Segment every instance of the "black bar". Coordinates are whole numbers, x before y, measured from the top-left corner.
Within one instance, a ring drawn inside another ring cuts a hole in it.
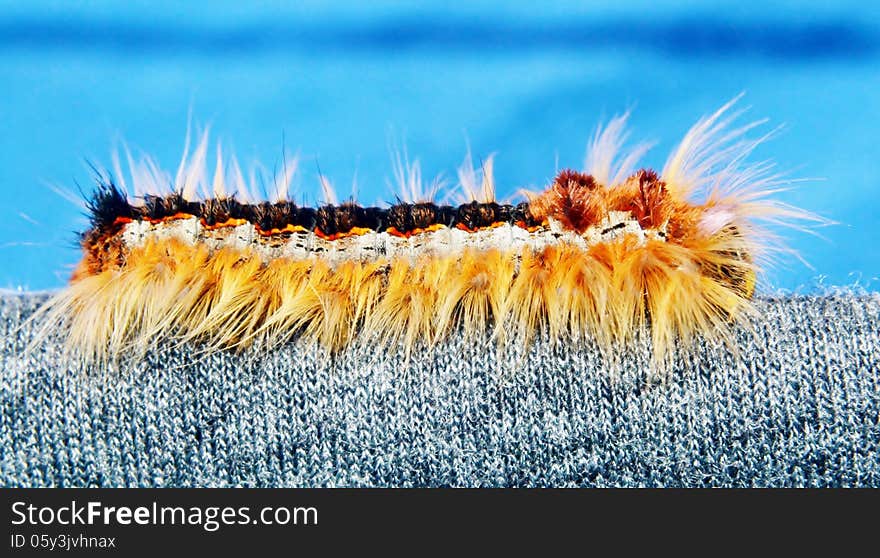
[[[282,551],[281,555],[299,555],[308,550],[332,556],[347,549],[370,555],[377,552],[415,556],[441,551],[467,555],[480,548],[493,552],[534,549],[539,555],[576,548],[576,554],[605,555],[601,548],[617,548],[613,555],[688,548],[706,540],[706,553],[722,549],[749,552],[781,542],[788,556],[799,544],[815,551],[827,536],[836,555],[861,537],[872,537],[878,491],[572,490],[486,490],[222,489],[218,490],[170,489],[101,490],[97,489],[3,490],[3,557],[51,552],[71,555],[101,553],[121,555],[244,555]]]

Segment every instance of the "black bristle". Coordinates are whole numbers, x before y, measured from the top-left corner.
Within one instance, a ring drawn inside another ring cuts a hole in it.
[[[223,200],[209,199],[200,204],[198,213],[197,214],[207,226],[213,226],[228,219],[228,215],[223,206]]]
[[[335,215],[336,208],[331,205],[320,206],[316,211],[316,226],[324,235],[332,235],[338,232]]]
[[[411,204],[399,203],[392,206],[387,210],[386,221],[388,228],[393,228],[401,232],[409,231],[413,229],[413,224],[411,212]]]
[[[240,202],[233,197],[223,201],[226,205],[226,210],[229,218],[234,219],[244,219],[250,221],[249,216],[248,205]]]
[[[497,206],[496,213],[496,221],[504,223],[513,224],[517,221],[513,218],[514,216],[515,207],[509,204],[503,204]]]
[[[336,227],[338,232],[343,233],[347,233],[356,227],[360,227],[364,221],[365,209],[351,202],[346,202],[340,206],[336,207],[335,216]]]
[[[437,212],[436,223],[449,227],[454,226],[457,214],[457,208],[449,205],[446,205],[437,207]]]
[[[145,210],[150,218],[155,220],[170,217],[179,213],[187,213],[189,204],[185,201],[180,193],[173,193],[163,197],[155,196],[145,196]],[[199,214],[198,208],[195,215]]]
[[[376,231],[384,230],[387,222],[387,210],[376,207],[369,207],[364,208],[363,219],[359,225],[363,228],[367,228]]]
[[[205,210],[202,202],[192,201],[187,201],[182,213],[197,216],[201,215]]]
[[[234,197],[193,202],[184,200],[180,192],[160,196],[149,194],[143,196],[143,204],[135,207],[129,204],[125,195],[111,180],[101,180],[98,187],[87,203],[94,229],[107,229],[119,218],[146,219],[157,221],[179,214],[197,215],[208,227],[220,224],[232,219],[243,219],[253,224],[263,231],[285,228],[289,225],[300,226],[312,232],[317,226],[326,235],[346,233],[357,227],[381,232],[392,228],[404,233],[438,224],[453,227],[460,224],[471,230],[487,227],[499,222],[524,225],[530,227],[538,225],[530,214],[528,201],[516,205],[479,202],[475,201],[458,206],[442,205],[426,202],[412,204],[399,201],[389,208],[361,207],[350,201],[338,206],[326,205],[318,208],[300,207],[291,201],[267,202],[249,204],[236,201]]]
[[[299,207],[294,220],[291,224],[302,227],[310,231],[313,231],[317,223],[317,212],[314,208],[304,207]]]
[[[457,212],[456,219],[456,223],[460,223],[469,229],[474,230],[483,227],[489,226],[496,222],[496,210],[499,204],[493,203],[481,203],[473,200],[473,202],[459,206]]]
[[[411,206],[411,212],[412,224],[414,229],[425,229],[437,223],[437,206],[432,203],[416,203]]]
[[[273,205],[267,202],[263,202],[252,206],[253,219],[252,221],[261,231],[267,231],[273,229]]]
[[[533,218],[530,210],[530,206],[528,202],[520,202],[515,208],[513,215],[515,222],[520,221],[524,223],[528,227],[533,227],[541,224]]]
[[[142,218],[153,219],[161,218],[160,215],[161,209],[163,205],[161,196],[148,195],[143,196],[144,203],[143,206],[139,208],[139,213]]]
[[[133,218],[134,214],[125,194],[118,188],[112,180],[100,180],[98,187],[87,201],[86,205],[93,228],[98,229],[111,228],[118,218]]]

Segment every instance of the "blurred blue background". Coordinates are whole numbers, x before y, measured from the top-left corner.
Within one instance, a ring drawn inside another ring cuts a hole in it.
[[[818,284],[860,284],[877,291],[880,265],[877,198],[880,183],[880,7],[855,0],[813,5],[801,2],[729,1],[704,5],[672,0],[598,3],[558,2],[538,9],[497,1],[454,6],[449,2],[424,2],[417,6],[388,2],[303,3],[282,7],[270,2],[6,2],[0,3],[0,190],[5,198],[0,221],[0,287],[38,289],[62,286],[78,256],[74,233],[86,226],[80,208],[55,192],[50,183],[73,191],[92,188],[86,159],[108,166],[115,143],[123,137],[131,147],[154,154],[166,170],[176,170],[191,109],[195,123],[210,123],[214,136],[235,149],[243,164],[259,158],[269,169],[280,162],[282,142],[303,157],[297,199],[316,200],[318,168],[345,194],[356,174],[359,201],[391,200],[389,142],[405,144],[411,158],[420,158],[424,175],[453,177],[469,143],[476,159],[496,151],[496,177],[501,197],[546,184],[558,166],[582,167],[586,144],[597,123],[632,107],[632,138],[659,141],[644,163],[657,167],[694,121],[744,90],[749,117],[787,125],[780,136],[758,149],[755,159],[771,158],[794,177],[817,178],[784,195],[784,200],[842,223],[819,231],[823,238],[792,232],[787,237],[814,269],[794,261],[773,271],[766,279],[775,288],[810,290]]]

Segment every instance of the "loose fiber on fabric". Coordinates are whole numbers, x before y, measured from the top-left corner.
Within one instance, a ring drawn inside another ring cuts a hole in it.
[[[489,341],[454,334],[437,347],[387,353],[356,346],[331,356],[321,348],[292,342],[266,355],[222,351],[201,357],[193,347],[169,347],[148,354],[145,360],[90,372],[65,357],[61,339],[50,338],[26,354],[34,330],[20,326],[45,298],[35,295],[0,298],[3,349],[0,355],[0,483],[6,486],[838,486],[880,486],[880,295],[846,292],[828,295],[758,298],[759,317],[735,331],[740,357],[724,346],[707,344],[676,361],[664,380],[650,374],[650,347],[611,363],[589,345],[553,343],[539,336],[525,354],[495,352]]]

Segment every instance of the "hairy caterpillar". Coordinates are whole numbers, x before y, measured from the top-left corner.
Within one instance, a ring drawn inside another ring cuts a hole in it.
[[[356,339],[371,339],[384,348],[400,343],[408,353],[421,343],[434,343],[459,326],[469,333],[493,332],[500,342],[527,342],[542,329],[558,341],[591,338],[604,348],[624,347],[637,332],[650,331],[655,361],[662,362],[697,336],[727,340],[737,320],[751,312],[757,273],[780,244],[759,222],[789,223],[814,216],[771,199],[781,183],[768,164],[745,165],[742,160],[766,137],[746,139],[754,124],[734,127],[733,101],[697,123],[672,153],[661,172],[634,168],[645,146],[623,153],[625,116],[615,118],[592,138],[584,171],[562,170],[543,192],[530,192],[520,204],[495,202],[491,160],[479,171],[468,160],[458,174],[467,199],[458,206],[439,204],[421,196],[418,173],[400,173],[405,199],[389,207],[362,207],[353,202],[304,208],[286,199],[287,168],[272,199],[260,202],[236,165],[225,171],[218,148],[217,169],[210,181],[205,162],[206,136],[190,158],[187,152],[173,181],[148,160],[131,162],[134,196],[109,178],[101,183],[89,204],[93,226],[82,235],[83,258],[70,281],[40,312],[44,334],[61,324],[72,348],[92,362],[143,353],[163,340],[198,343],[207,351],[257,346],[266,350],[297,337],[315,341],[335,352]]]

